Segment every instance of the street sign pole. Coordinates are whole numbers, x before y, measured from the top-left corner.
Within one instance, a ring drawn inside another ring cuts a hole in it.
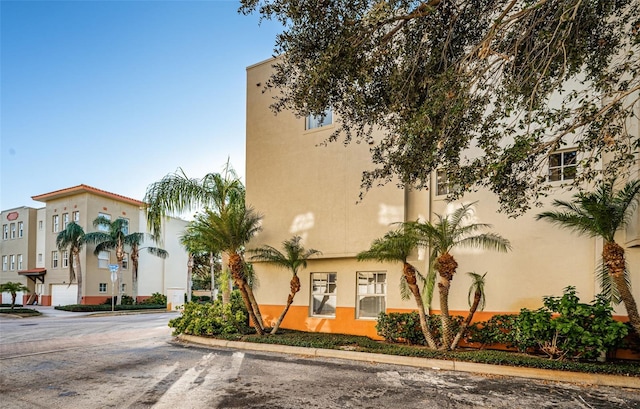
[[[117,280],[117,273],[119,268],[119,264],[110,264],[109,267],[111,273],[112,291],[111,290],[112,296],[111,300],[112,308],[112,312],[114,312],[114,290],[115,284]]]

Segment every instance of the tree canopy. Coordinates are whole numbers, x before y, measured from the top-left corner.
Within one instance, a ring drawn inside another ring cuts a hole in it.
[[[550,153],[569,145],[576,148],[579,171],[572,182],[577,186],[600,175],[622,174],[636,158],[640,137],[629,130],[630,119],[636,120],[640,94],[640,2],[633,0],[303,0],[241,0],[240,13],[259,13],[262,18],[280,20],[284,29],[276,38],[274,72],[265,87],[274,89],[274,111],[289,110],[300,116],[322,115],[329,106],[341,120],[327,142],[373,141],[371,156],[374,167],[363,172],[362,193],[376,184],[392,182],[420,189],[428,187],[435,169],[445,169],[453,198],[479,188],[487,188],[498,196],[502,210],[515,215],[536,204],[549,188],[546,163]],[[599,163],[603,153],[610,159],[601,170]]]

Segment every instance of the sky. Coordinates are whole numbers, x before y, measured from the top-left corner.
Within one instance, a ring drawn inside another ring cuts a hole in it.
[[[210,172],[221,172],[228,159],[240,177],[245,175],[246,67],[272,57],[276,34],[284,29],[276,22],[259,20],[257,15],[245,16],[238,13],[239,2],[218,0],[198,1],[94,1],[90,0],[62,1],[0,0],[0,210],[24,206],[43,208],[44,203],[33,201],[32,196],[82,184],[141,200],[150,184],[182,168],[189,177],[199,178]]]

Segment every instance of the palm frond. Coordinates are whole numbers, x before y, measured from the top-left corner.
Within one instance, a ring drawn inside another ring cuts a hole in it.
[[[478,310],[480,311],[484,310],[486,303],[486,297],[484,289],[485,287],[485,280],[486,272],[482,275],[478,274],[474,272],[469,272],[468,274],[472,279],[472,283],[469,289],[468,294],[468,302],[470,307],[472,306],[476,291],[480,293],[480,301],[478,305]]]

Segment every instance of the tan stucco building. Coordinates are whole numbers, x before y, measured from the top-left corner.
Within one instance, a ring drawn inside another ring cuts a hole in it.
[[[594,271],[601,257],[602,240],[586,238],[534,218],[543,208],[536,208],[515,220],[498,211],[497,199],[490,192],[482,191],[465,196],[461,202],[446,202],[446,185],[438,183],[438,175],[433,175],[430,190],[414,191],[399,188],[393,183],[373,188],[359,201],[362,171],[372,168],[367,143],[344,145],[339,142],[322,145],[335,129],[336,118],[329,114],[321,125],[316,118],[298,118],[289,112],[273,113],[269,106],[273,103],[273,95],[263,90],[271,72],[272,59],[247,67],[246,175],[247,201],[264,215],[262,232],[251,242],[250,248],[266,244],[279,248],[281,242],[295,235],[303,236],[305,247],[322,251],[322,256],[312,260],[300,275],[301,287],[282,327],[313,331],[347,333],[374,336],[377,312],[414,310],[414,301],[401,299],[399,288],[402,273],[400,264],[356,261],[355,254],[369,248],[372,241],[392,229],[391,223],[420,219],[433,221],[435,214],[448,214],[462,203],[478,202],[474,207],[475,222],[493,224],[493,231],[510,240],[513,250],[507,254],[465,249],[453,250],[459,266],[451,287],[450,310],[464,314],[468,309],[467,293],[472,280],[465,272],[487,273],[486,280],[487,303],[484,312],[476,315],[479,320],[497,313],[517,312],[522,308],[542,307],[542,296],[561,295],[565,286],[575,286],[583,302],[591,302],[599,291]],[[266,321],[275,320],[285,304],[289,290],[290,273],[264,263],[254,263],[260,286],[255,293]],[[573,194],[562,185],[575,171],[576,153],[570,146],[550,157],[549,182],[553,188],[546,205],[553,199],[570,199]],[[637,214],[628,232],[620,232],[619,242],[626,244],[634,297],[640,301],[640,218]],[[416,254],[412,263],[424,274],[428,269],[424,254]],[[437,290],[432,305],[432,311],[439,312]],[[616,308],[617,315],[627,315],[621,305]],[[637,133],[638,123],[631,125]]]
[[[71,220],[82,226],[86,233],[99,230],[92,223],[100,215],[112,220],[122,218],[128,220],[129,232],[148,232],[143,202],[85,185],[72,187],[34,196],[33,200],[43,202],[45,206],[39,209],[24,207],[1,211],[2,228],[7,230],[7,235],[3,235],[0,241],[0,252],[3,262],[0,273],[0,284],[9,281],[23,283],[31,291],[18,300],[27,303],[36,299],[41,305],[57,305],[76,304],[77,282],[69,283],[69,265],[72,261],[68,251],[59,250],[56,245],[57,236]],[[169,289],[182,289],[184,293],[187,289],[187,253],[178,241],[188,222],[175,218],[166,218],[163,227],[163,238],[155,244],[147,233],[140,252],[138,286],[138,300],[143,299],[157,292],[167,295]],[[82,289],[82,304],[98,304],[118,294],[118,289],[113,287],[109,265],[117,263],[114,251],[93,255],[94,245],[85,245],[81,251],[80,262],[83,274]],[[127,252],[123,266],[123,294],[131,295],[132,283],[131,264]],[[162,259],[147,254],[143,247],[159,247],[168,251],[170,257]]]

